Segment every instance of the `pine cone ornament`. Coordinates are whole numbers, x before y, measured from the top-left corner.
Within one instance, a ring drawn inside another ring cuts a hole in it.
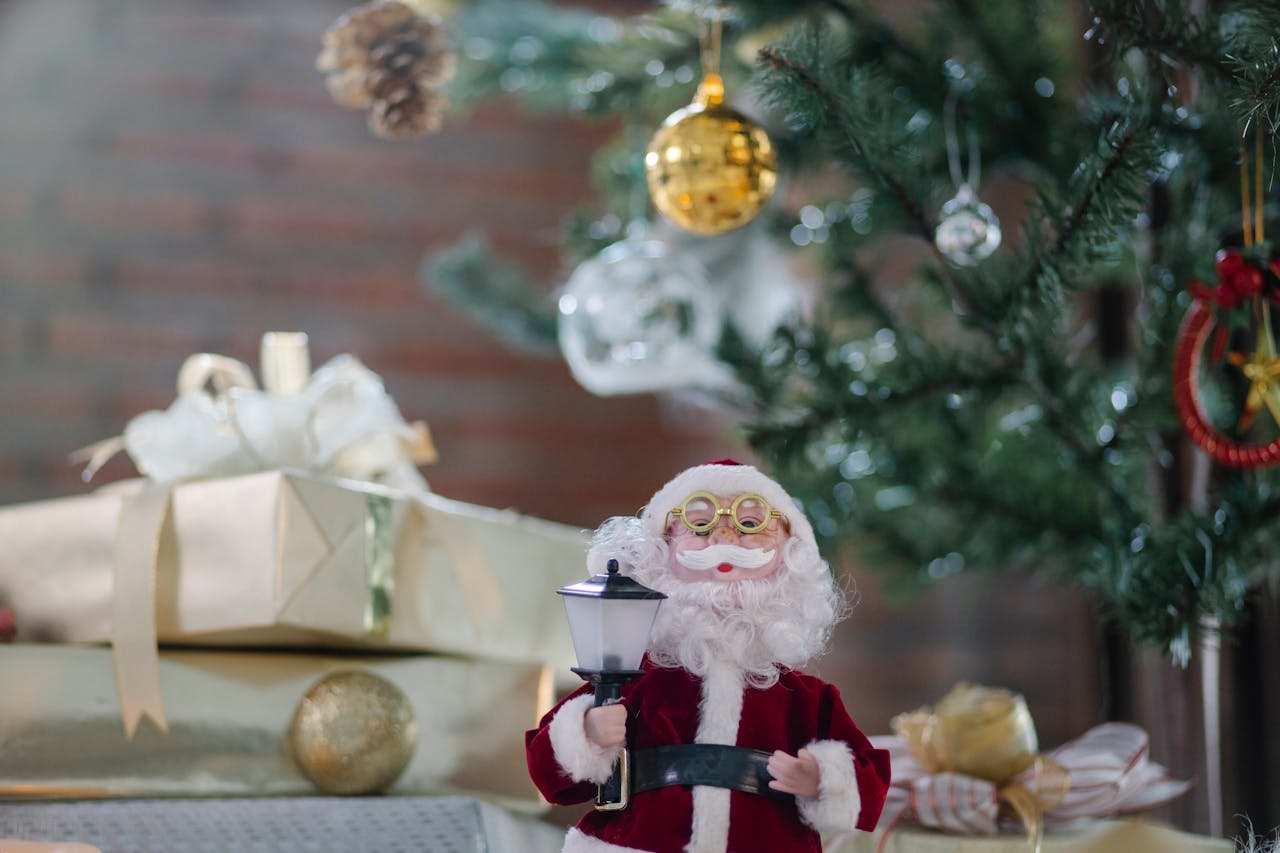
[[[441,128],[447,101],[439,89],[453,74],[454,56],[448,47],[440,19],[421,12],[402,0],[375,0],[345,13],[324,35],[322,52],[317,59],[317,69],[329,72],[325,86],[337,103],[348,108],[369,108],[368,127],[379,137],[393,139],[424,135]]]

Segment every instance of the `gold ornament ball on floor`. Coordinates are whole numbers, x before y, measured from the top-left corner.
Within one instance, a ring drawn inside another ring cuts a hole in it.
[[[328,674],[315,683],[300,700],[288,731],[289,744],[299,769],[322,792],[332,794],[364,794],[381,792],[391,786],[408,765],[416,748],[417,726],[412,707],[407,697],[395,684],[380,676],[364,670],[344,670]]]
[[[760,211],[776,189],[777,153],[765,131],[750,119],[723,105],[723,85],[717,75],[709,75],[700,87],[693,103],[669,116],[653,138],[645,156],[645,172],[651,196],[659,210],[683,229],[699,235],[719,235],[750,222]]]

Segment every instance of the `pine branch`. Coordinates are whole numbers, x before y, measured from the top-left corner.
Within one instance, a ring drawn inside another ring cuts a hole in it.
[[[1048,277],[1062,280],[1060,272],[1065,263],[1076,257],[1077,263],[1091,259],[1093,247],[1115,240],[1114,230],[1139,210],[1142,201],[1137,184],[1154,171],[1157,151],[1154,131],[1134,122],[1122,126],[1118,137],[1112,128],[1104,132],[1100,144],[1107,151],[1101,164],[1084,163],[1076,174],[1086,176],[1083,189],[1076,188],[1077,201],[1070,203],[1051,243],[1036,253],[1023,284],[1023,292],[1031,292],[1044,285]]]
[[[890,191],[914,226],[917,234],[932,244],[935,225],[895,174],[884,164],[877,162],[860,139],[854,128],[850,127],[841,104],[832,92],[824,86],[808,69],[784,56],[778,49],[770,46],[759,50],[759,58],[774,70],[789,75],[820,99],[825,106],[827,115],[838,124],[847,144],[865,170]]]
[[[955,19],[965,25],[965,30],[977,45],[991,66],[1004,82],[1004,90],[1017,106],[1016,114],[1028,120],[1042,113],[1041,102],[1033,100],[1031,84],[1039,75],[1038,69],[1018,68],[1009,49],[1010,45],[1001,44],[986,24],[985,15],[1007,16],[1021,14],[1025,15],[1028,9],[1028,0],[1017,0],[1013,3],[991,9],[992,0],[984,0],[977,4],[970,0],[945,0],[953,9]],[[1032,24],[1022,29],[1018,42],[1024,48],[1028,41],[1028,35],[1037,31],[1034,22],[1026,22]],[[1029,57],[1043,61],[1043,54]]]
[[[920,69],[928,66],[920,52],[900,39],[893,29],[881,21],[847,0],[822,0],[825,4],[846,19],[856,32],[874,43],[886,46],[910,61]]]
[[[482,236],[470,235],[454,246],[424,257],[420,270],[420,280],[424,288],[438,292],[463,308],[474,320],[490,328],[504,341],[529,354],[543,356],[558,355],[556,314],[549,298],[533,288],[523,270],[497,257]]]
[[[914,234],[924,240],[938,265],[939,280],[953,300],[971,310],[975,307],[972,298],[951,273],[949,264],[937,246],[935,236],[936,225],[899,176],[900,162],[888,157],[880,158],[870,147],[850,118],[850,112],[833,92],[806,66],[789,58],[775,47],[765,47],[759,53],[760,60],[776,72],[785,75],[798,83],[821,102],[822,109],[811,113],[817,123],[833,125],[838,139],[853,156],[854,163],[888,191],[910,223]],[[854,91],[859,86],[848,86]]]
[[[1274,134],[1280,131],[1280,45],[1273,41],[1263,55],[1252,62],[1240,61],[1235,66],[1237,74],[1243,80],[1245,92],[1235,100],[1234,105],[1242,111],[1244,123],[1262,122],[1267,132]]]
[[[1211,28],[1179,0],[1172,3],[1147,0],[1093,0],[1091,4],[1095,24],[1085,36],[1101,43],[1110,40],[1114,53],[1121,54],[1127,49],[1134,48],[1181,67],[1209,73],[1228,82],[1233,76],[1224,45]]]

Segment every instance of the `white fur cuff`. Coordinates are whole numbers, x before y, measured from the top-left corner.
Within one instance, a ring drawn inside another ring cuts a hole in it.
[[[588,835],[575,828],[571,828],[568,832],[561,853],[644,853],[634,848],[623,847],[603,841]]]
[[[556,759],[563,770],[574,782],[590,781],[599,785],[610,778],[613,765],[621,750],[621,745],[604,750],[586,739],[584,724],[585,713],[593,706],[594,695],[587,693],[566,702],[556,714],[549,725],[549,735]]]
[[[819,793],[817,797],[797,797],[797,804],[803,820],[819,833],[837,833],[853,831],[858,820],[861,805],[852,753],[846,744],[840,741],[825,740],[809,743],[806,748],[817,760],[820,770]]]

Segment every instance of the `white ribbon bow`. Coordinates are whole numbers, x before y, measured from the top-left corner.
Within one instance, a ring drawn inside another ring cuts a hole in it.
[[[144,412],[128,422],[123,435],[94,445],[77,454],[88,462],[84,479],[88,479],[115,453],[125,449],[141,473],[156,482],[174,482],[284,468],[387,485],[413,492],[427,492],[427,486],[415,465],[435,460],[435,453],[425,423],[406,423],[378,376],[351,355],[339,355],[317,370],[298,394],[280,395],[258,389],[248,368],[241,362],[221,356],[198,354],[188,358],[179,374],[178,397],[167,410]]]

